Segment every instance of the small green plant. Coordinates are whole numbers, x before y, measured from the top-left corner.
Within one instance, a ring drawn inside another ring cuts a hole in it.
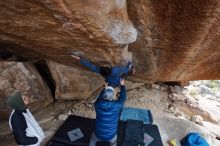
[[[191,96],[195,98],[196,95],[198,95],[198,92],[195,90],[191,90],[190,93]]]
[[[220,88],[220,84],[219,81],[215,80],[211,80],[209,84],[209,86],[211,89],[212,93],[216,93]]]
[[[217,81],[213,80],[211,80],[209,84],[210,88],[216,88],[217,86]]]

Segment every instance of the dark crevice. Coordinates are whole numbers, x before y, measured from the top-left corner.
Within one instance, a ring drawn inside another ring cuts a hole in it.
[[[179,82],[171,81],[169,82],[162,82],[166,85],[171,86],[181,86],[181,83]]]
[[[166,84],[164,85],[171,86],[182,86],[182,82],[172,81],[168,81],[170,82],[156,82],[156,84],[161,85]]]
[[[47,61],[40,61],[33,64],[35,65],[35,66],[42,78],[45,82],[49,88],[55,102],[56,99],[55,98],[55,91],[56,87],[55,82],[53,78],[49,68],[46,62]]]
[[[18,56],[13,53],[10,51],[9,50],[0,48],[0,60],[7,61],[16,61],[20,62],[33,61],[33,60],[28,59],[24,57]],[[1,44],[0,46],[1,48]]]
[[[13,55],[11,52],[5,49],[6,50],[0,49],[0,58],[1,60],[5,60],[11,58]]]
[[[35,62],[39,60],[39,59],[43,59],[39,55],[31,51],[29,51],[30,49],[23,46],[19,44],[11,43],[4,42],[0,40],[0,60],[8,61],[12,61],[27,62],[25,61],[31,62],[29,61],[34,62]]]

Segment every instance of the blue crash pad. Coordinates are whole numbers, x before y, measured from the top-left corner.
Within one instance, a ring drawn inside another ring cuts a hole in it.
[[[146,109],[137,108],[129,107],[123,107],[120,118],[120,120],[125,121],[129,120],[128,119],[132,120],[136,120],[143,121],[145,125],[146,124],[152,124],[153,122],[153,118],[150,110]]]

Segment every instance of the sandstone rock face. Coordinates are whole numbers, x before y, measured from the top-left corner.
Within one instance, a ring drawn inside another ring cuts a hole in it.
[[[79,0],[39,0],[23,1],[9,0],[0,2],[0,49],[8,50],[21,57],[33,59],[49,59],[60,62],[67,65],[75,64],[70,56],[70,51],[81,51],[85,54],[84,57],[100,65],[109,65],[124,64],[131,56],[125,44],[134,43],[129,45],[129,49],[133,55],[133,59],[137,70],[135,78],[147,81],[177,81],[207,79],[220,79],[220,61],[220,0],[209,0],[193,1],[189,0],[181,1],[161,0],[157,1],[149,0],[141,0],[137,1],[133,0],[107,0],[103,1],[97,0],[89,0],[85,1]]]
[[[7,118],[9,110],[9,108],[6,103],[7,99],[7,96],[14,94],[17,91],[24,92],[28,93],[27,94],[30,98],[30,104],[32,111],[33,111],[37,110],[50,103],[53,99],[51,95],[49,90],[39,75],[37,71],[33,66],[32,64],[28,63],[5,62],[0,62],[0,104],[1,118],[3,118],[2,115],[4,115],[6,119]]]
[[[138,76],[150,80],[176,81],[185,80],[212,79],[219,79],[220,77],[219,71],[220,71],[220,16],[220,1],[216,0],[211,0],[193,1],[189,0],[181,1],[161,0],[157,1],[149,0],[141,0],[137,2],[136,0],[128,0],[128,12],[130,20],[132,21],[137,29],[138,33],[137,41],[129,46],[133,54],[134,60],[135,60],[138,72]]]
[[[90,97],[93,93],[94,92],[99,89],[104,85],[104,78],[103,78],[95,73],[89,72],[90,71],[81,70],[77,68],[63,65],[55,62],[49,61],[48,60],[48,65],[52,74],[53,77],[56,83],[56,89],[55,96],[56,94],[56,99],[86,99]]]
[[[0,42],[3,49],[8,49],[24,57],[46,58],[55,60],[66,64],[71,63],[70,52],[79,50],[85,53],[85,57],[102,64],[109,63],[117,64],[130,57],[127,48],[120,48],[121,45],[130,43],[135,41],[137,33],[132,24],[128,18],[126,7],[126,0],[112,0],[98,1],[90,0],[86,1],[76,0],[56,0],[22,1],[8,0],[10,1],[1,1],[0,4],[1,8],[0,13]]]

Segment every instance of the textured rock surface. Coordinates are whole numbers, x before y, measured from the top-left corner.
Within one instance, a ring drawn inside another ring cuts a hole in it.
[[[34,111],[39,109],[51,102],[54,99],[51,95],[49,90],[39,75],[37,71],[33,66],[32,64],[26,63],[6,62],[0,62],[0,109],[1,113],[0,117],[4,119],[5,117],[7,120],[8,116],[9,108],[6,103],[7,99],[7,96],[14,94],[17,90],[24,93],[25,91],[30,98],[30,105],[32,110]]]
[[[136,42],[129,46],[132,52],[138,68],[140,78],[143,73],[145,75],[141,77],[151,80],[169,80],[173,81],[184,80],[211,79],[220,79],[220,69],[220,1],[216,0],[206,0],[196,1],[186,0],[182,1],[162,0],[157,1],[151,0],[141,0],[137,2],[136,0],[128,0],[128,12],[130,20],[133,22],[138,31],[138,37]]]
[[[52,59],[66,64],[70,63],[70,52],[80,50],[84,52],[86,57],[103,64],[107,63],[119,63],[128,58],[130,54],[125,49],[121,49],[120,45],[135,42],[137,33],[132,24],[128,18],[126,7],[126,0],[113,0],[97,1],[91,0],[85,1],[77,0],[71,1],[73,0],[42,0],[20,1],[10,0],[8,1],[1,1],[0,4],[1,9],[0,12],[0,38],[1,48],[11,50],[24,57],[32,56],[32,57]]]
[[[206,0],[194,1],[188,0],[182,1],[160,0],[156,1],[150,0],[141,0],[137,1],[133,0],[104,0],[106,1],[90,0],[85,1],[77,0],[38,0],[23,1],[9,0],[7,1],[0,1],[0,49],[6,49],[15,53],[25,58],[36,58],[51,59],[66,64],[73,64],[70,55],[70,51],[81,51],[85,53],[85,57],[93,61],[98,64],[123,64],[131,55],[123,44],[134,43],[129,45],[129,49],[133,54],[135,64],[137,68],[136,77],[140,79],[158,81],[175,81],[205,79],[220,79],[220,61],[220,0]]]
[[[48,65],[52,74],[53,77],[56,83],[56,89],[55,96],[56,94],[56,99],[85,99],[89,98],[92,94],[94,92],[104,85],[104,79],[100,76],[94,73],[83,70],[81,70],[77,68],[72,67],[63,65],[55,62],[49,61],[48,60]]]

